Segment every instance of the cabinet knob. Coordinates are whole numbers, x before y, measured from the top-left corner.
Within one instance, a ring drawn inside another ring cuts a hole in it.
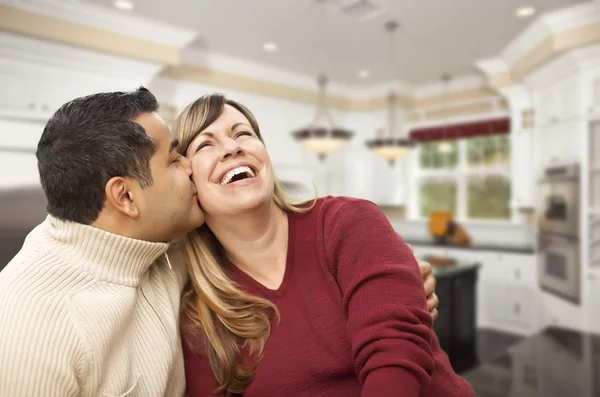
[[[514,306],[514,313],[516,314],[520,314],[520,306],[517,302]]]
[[[521,273],[519,269],[516,269],[514,273],[516,279],[520,279],[521,275]]]

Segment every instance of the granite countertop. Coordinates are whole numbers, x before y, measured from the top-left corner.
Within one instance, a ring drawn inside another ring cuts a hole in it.
[[[444,266],[436,265],[432,265],[433,274],[438,278],[451,277],[459,275],[468,272],[476,270],[481,266],[478,262],[469,261],[453,260],[453,264]],[[430,257],[425,255],[422,259],[426,261],[430,261]]]
[[[503,396],[520,397],[600,397],[600,334],[596,335],[558,328],[550,327],[509,348],[505,354],[494,361],[483,364],[461,375],[472,385],[477,397],[499,397]]]
[[[433,246],[441,248],[446,248],[470,250],[481,251],[495,251],[507,253],[524,254],[534,254],[535,252],[534,247],[528,246],[504,246],[483,244],[485,245],[478,244],[466,246],[457,246],[445,244],[445,245],[436,243],[433,239],[412,239],[408,238],[403,240],[409,244],[416,246]]]

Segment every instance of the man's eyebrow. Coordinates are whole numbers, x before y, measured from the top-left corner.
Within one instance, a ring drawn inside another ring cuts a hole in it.
[[[177,139],[173,139],[171,142],[169,150],[169,152],[171,152],[176,149],[179,145],[179,140]]]

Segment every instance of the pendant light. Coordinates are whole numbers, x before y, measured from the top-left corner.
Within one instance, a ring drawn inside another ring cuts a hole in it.
[[[323,161],[328,155],[336,151],[344,144],[351,139],[354,134],[352,131],[335,125],[327,107],[326,98],[326,87],[328,80],[325,75],[320,75],[317,80],[319,90],[319,94],[315,118],[311,124],[292,133],[293,137],[306,149],[315,154]]]
[[[311,124],[293,132],[292,133],[293,138],[307,150],[315,154],[323,161],[329,155],[337,150],[353,137],[354,133],[347,129],[335,125],[332,118],[327,105],[327,95],[326,90],[329,78],[323,73],[317,77],[318,95],[318,101],[315,116]],[[325,0],[317,0],[321,5],[322,10],[321,19],[321,30],[324,39],[324,18],[326,10]],[[321,57],[323,60],[325,48],[324,40],[322,38]]]
[[[416,142],[407,137],[402,137],[402,130],[397,121],[397,103],[398,97],[396,93],[392,91],[387,99],[388,112],[387,129],[381,129],[377,130],[375,139],[369,140],[365,143],[375,155],[387,161],[392,167],[396,161],[403,157],[415,147]],[[393,78],[395,74],[394,49],[394,34],[398,27],[397,21],[390,21],[385,24],[385,30],[390,34],[390,62]]]

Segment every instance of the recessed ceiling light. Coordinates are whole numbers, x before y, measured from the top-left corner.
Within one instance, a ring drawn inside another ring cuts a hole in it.
[[[536,10],[535,7],[531,6],[523,6],[525,7],[521,7],[516,10],[516,16],[522,18],[526,18],[534,14]]]
[[[134,9],[134,3],[130,0],[114,0],[113,3],[114,7],[118,9],[123,10],[129,11]]]
[[[278,50],[278,47],[276,43],[272,42],[264,42],[262,46],[263,50],[267,52],[274,52]]]
[[[366,79],[370,77],[371,76],[371,72],[369,70],[363,69],[364,70],[360,70],[357,72],[357,76],[362,79]]]

